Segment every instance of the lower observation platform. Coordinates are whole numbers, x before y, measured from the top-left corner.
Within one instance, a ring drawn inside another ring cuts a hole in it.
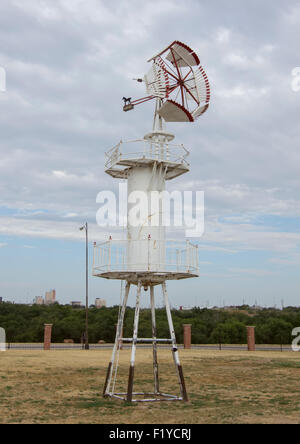
[[[111,240],[94,245],[93,276],[109,279],[114,279],[125,280],[132,284],[137,284],[139,280],[143,286],[158,285],[168,280],[180,280],[199,276],[198,246],[193,244],[188,241],[159,241],[150,239],[132,240]]]
[[[154,272],[150,271],[142,272],[120,271],[104,272],[98,271],[94,269],[93,272],[93,276],[109,279],[121,280],[125,280],[131,284],[137,285],[140,280],[143,286],[150,286],[157,285],[161,284],[167,280],[180,280],[194,277],[198,277],[199,275],[194,273],[188,272]]]

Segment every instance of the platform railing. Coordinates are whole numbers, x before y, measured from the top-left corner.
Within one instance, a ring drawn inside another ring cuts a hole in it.
[[[112,239],[107,241],[94,245],[93,272],[95,276],[109,272],[118,272],[141,271],[169,273],[182,273],[199,274],[199,269],[198,246],[193,244],[189,241],[166,240],[162,241],[152,239],[132,240],[114,240]]]
[[[106,158],[105,167],[109,169],[122,160],[129,160],[145,158],[160,161],[164,161],[182,164],[188,167],[189,165],[186,159],[189,155],[189,151],[182,145],[169,143],[169,142],[162,143],[141,139],[128,141],[121,141],[115,146],[105,153]]]

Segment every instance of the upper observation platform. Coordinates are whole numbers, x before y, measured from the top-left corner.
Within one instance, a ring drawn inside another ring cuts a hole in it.
[[[187,160],[189,152],[183,145],[170,143],[174,137],[173,135],[162,131],[154,131],[144,136],[144,139],[133,140],[125,142],[121,141],[106,153],[105,172],[115,178],[127,179],[130,168],[141,166],[151,166],[162,169],[165,179],[170,180],[179,176],[189,171],[189,164]]]

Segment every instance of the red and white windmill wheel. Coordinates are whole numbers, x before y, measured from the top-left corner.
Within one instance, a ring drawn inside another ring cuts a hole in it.
[[[143,79],[137,79],[145,82],[147,92],[148,96],[135,100],[127,99],[128,105],[125,101],[124,111],[128,111],[136,105],[155,98],[160,99],[160,106],[156,112],[167,122],[193,122],[208,109],[210,100],[210,85],[206,74],[197,55],[193,50],[183,43],[175,40],[174,42],[158,54],[147,60],[153,62],[152,67]]]

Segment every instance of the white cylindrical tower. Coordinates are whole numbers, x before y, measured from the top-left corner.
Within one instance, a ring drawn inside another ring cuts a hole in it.
[[[162,105],[162,100],[157,98],[153,124],[153,131],[145,135],[144,139],[148,145],[149,154],[153,160],[150,164],[141,162],[130,169],[127,176],[128,184],[127,209],[128,207],[127,222],[127,259],[130,270],[152,272],[164,271],[165,255],[165,227],[163,221],[163,203],[161,194],[165,189],[165,178],[168,167],[162,162],[169,159],[168,143],[174,139],[174,135],[165,132],[163,126],[163,120],[157,111]]]
[[[165,184],[164,171],[155,162],[151,165],[139,166],[131,168],[128,174],[128,218],[127,216],[128,264],[129,270],[142,271],[157,271],[162,267],[164,262],[165,238],[165,228],[162,222],[162,201],[160,197],[161,192],[165,190]]]

